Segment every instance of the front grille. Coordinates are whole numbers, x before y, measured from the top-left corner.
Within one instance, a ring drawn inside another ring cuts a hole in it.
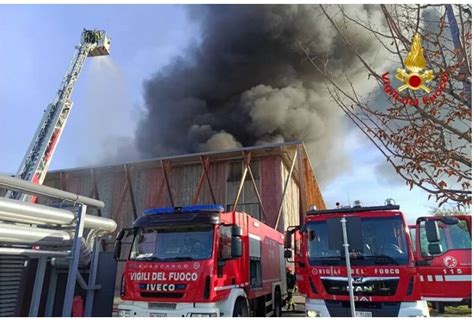
[[[170,292],[140,292],[140,295],[144,298],[182,298],[184,295],[184,293]]]
[[[396,293],[399,281],[399,277],[381,278],[372,278],[354,278],[353,285],[355,295],[362,296],[392,296]],[[326,277],[328,278],[321,277],[321,280],[327,293],[334,295],[349,295],[349,290],[347,278]]]
[[[355,307],[356,311],[371,312],[373,317],[398,317],[400,307],[400,303],[382,302],[355,302]],[[325,303],[331,317],[351,317],[350,302],[348,301],[338,301],[326,300]]]
[[[177,305],[178,304],[168,303],[157,303],[153,302],[148,304],[149,309],[156,309],[171,310],[175,310]]]

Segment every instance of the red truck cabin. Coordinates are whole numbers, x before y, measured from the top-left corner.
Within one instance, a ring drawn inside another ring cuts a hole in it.
[[[422,295],[424,299],[433,303],[433,305],[439,312],[444,313],[444,306],[455,306],[463,304],[471,305],[472,296],[471,283],[472,279],[471,238],[471,216],[465,215],[457,215],[453,216],[431,216],[418,218],[416,225],[411,228],[416,231],[414,237],[416,244],[416,255],[417,267],[420,277],[422,288]],[[430,224],[437,229],[438,237],[437,241],[430,242],[427,233],[427,224]],[[431,246],[439,249],[438,252],[430,252]]]
[[[296,232],[295,257],[295,265],[299,290],[307,296],[305,308],[308,316],[351,316],[347,272],[343,247],[336,250],[331,243],[340,234],[335,234],[330,230],[335,223],[339,224],[342,217],[347,218],[347,230],[350,247],[349,246],[356,310],[356,316],[428,316],[427,302],[421,301],[420,283],[416,276],[416,271],[408,228],[403,214],[398,210],[398,206],[391,205],[375,207],[360,207],[308,212],[303,226]],[[356,241],[361,244],[355,246]]]

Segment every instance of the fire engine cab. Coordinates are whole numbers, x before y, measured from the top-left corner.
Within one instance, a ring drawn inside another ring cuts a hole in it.
[[[285,261],[283,254],[283,235],[270,227],[244,213],[238,212],[224,212],[223,206],[213,205],[194,206],[150,209],[145,211],[143,216],[136,220],[132,228],[122,230],[116,240],[115,255],[117,259],[125,249],[126,238],[131,245],[126,254],[126,262],[122,277],[121,298],[124,302],[118,306],[120,316],[154,317],[179,316],[200,317],[223,316],[281,316],[281,302],[287,295]]]
[[[421,292],[420,281],[417,277],[413,251],[405,218],[398,206],[389,201],[384,206],[364,207],[359,204],[353,207],[324,210],[311,210],[307,212],[303,225],[289,228],[285,236],[285,248],[294,247],[294,260],[299,290],[305,297],[305,308],[307,316],[315,317],[344,316],[374,317],[379,316],[430,316],[426,302],[421,300]],[[292,253],[288,248],[285,252],[285,257],[291,257]],[[353,302],[351,299],[351,285],[348,280],[352,280]],[[349,245],[347,254],[344,245]],[[350,266],[350,274],[347,267]]]
[[[418,218],[416,224],[410,227],[414,244],[416,262],[422,288],[422,297],[431,303],[440,313],[444,313],[444,306],[455,306],[466,304],[470,307],[472,298],[471,281],[472,276],[471,243],[471,216],[465,215],[457,215],[453,216],[430,216]]]

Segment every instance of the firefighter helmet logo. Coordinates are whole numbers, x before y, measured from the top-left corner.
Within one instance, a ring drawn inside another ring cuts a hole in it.
[[[448,268],[455,268],[457,265],[457,259],[452,256],[446,256],[443,260],[444,265]]]
[[[427,93],[431,91],[425,84],[434,78],[432,70],[426,70],[426,61],[423,53],[423,49],[421,43],[421,36],[417,33],[414,37],[413,42],[405,62],[406,69],[397,69],[396,78],[405,83],[397,89],[400,92],[408,88],[412,90],[417,90],[421,89]]]
[[[384,92],[386,93],[397,102],[407,105],[415,106],[416,107],[420,105],[420,101],[415,94],[406,93],[402,95],[403,90],[410,90],[415,91],[420,90],[424,91],[424,96],[422,96],[421,101],[425,106],[434,103],[443,93],[448,83],[448,73],[441,71],[437,74],[438,86],[432,91],[426,84],[436,79],[432,70],[426,70],[426,60],[423,52],[421,35],[415,34],[408,54],[405,60],[405,69],[397,68],[396,78],[404,84],[397,88],[392,87],[390,80],[389,73],[385,72],[382,77]]]

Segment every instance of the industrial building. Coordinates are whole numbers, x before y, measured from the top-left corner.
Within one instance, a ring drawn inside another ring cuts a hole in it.
[[[160,158],[124,164],[62,170],[49,172],[44,183],[45,185],[102,200],[107,205],[96,214],[111,217],[119,224],[117,230],[128,226],[148,208],[155,207],[180,206],[196,204],[219,204],[231,211],[237,199],[236,210],[246,212],[265,223],[274,227],[278,219],[277,229],[282,232],[290,225],[298,225],[303,214],[311,204],[323,209],[325,205],[317,180],[302,142],[292,142],[220,151]],[[291,178],[287,178],[291,170]],[[246,166],[250,167],[246,173]]]
[[[326,207],[307,153],[302,142],[290,142],[220,151],[160,158],[117,165],[70,169],[49,172],[45,180],[45,185],[98,199],[105,202],[105,207],[99,210],[93,209],[89,212],[101,216],[110,216],[118,223],[117,231],[125,227],[130,227],[135,219],[141,216],[144,210],[153,207],[182,206],[196,204],[219,204],[231,211],[235,205],[237,211],[243,211],[282,232],[290,225],[298,225],[309,206],[314,205],[321,209]],[[113,242],[112,238],[104,244],[108,252],[112,250]],[[121,263],[116,274],[121,275]],[[54,202],[42,202],[49,205]]]

